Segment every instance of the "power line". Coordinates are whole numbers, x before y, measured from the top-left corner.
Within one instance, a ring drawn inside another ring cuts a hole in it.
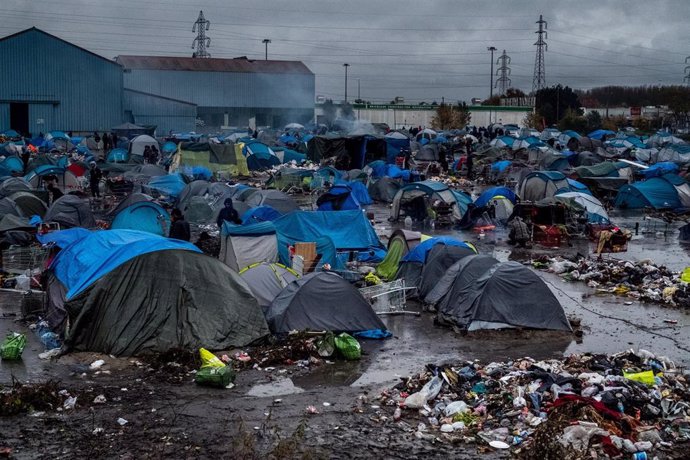
[[[211,56],[205,49],[210,46],[211,39],[204,34],[210,29],[210,21],[205,19],[202,11],[200,11],[197,19],[193,26],[192,32],[197,32],[197,37],[193,40],[192,49],[196,47],[196,51],[193,55],[193,57],[200,58],[210,58]]]
[[[510,57],[506,53],[504,49],[502,55],[497,59],[497,63],[499,66],[497,70],[497,75],[500,75],[496,82],[496,84],[498,87],[501,95],[505,95],[507,89],[511,86],[512,82],[509,76],[511,74],[511,70],[508,66],[511,61]]]

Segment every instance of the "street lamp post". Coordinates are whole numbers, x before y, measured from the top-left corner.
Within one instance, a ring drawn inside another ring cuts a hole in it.
[[[347,63],[344,63],[343,66],[345,69],[345,81],[344,96],[344,100],[346,104],[347,102],[347,92],[348,68],[351,65]]]
[[[357,95],[357,99],[356,103],[360,105],[360,107],[362,103],[361,99],[360,86],[360,78],[357,78],[357,88],[358,90]],[[359,120],[360,118],[360,110],[358,107],[357,119]]]
[[[490,97],[489,99],[491,100],[493,96],[493,79],[494,71],[493,73],[494,57],[494,53],[497,49],[496,47],[492,46],[486,48],[490,51],[491,55],[491,61],[490,82]],[[491,124],[491,109],[489,112],[489,124]]]
[[[262,43],[266,44],[265,45],[265,60],[267,60],[268,46],[269,43],[271,43],[271,40],[269,39],[263,39]]]

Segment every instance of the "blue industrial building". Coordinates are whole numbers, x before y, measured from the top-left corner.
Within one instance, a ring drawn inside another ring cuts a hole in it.
[[[0,130],[11,128],[23,133],[35,134],[56,130],[89,132],[107,130],[123,121],[123,69],[114,62],[38,29],[32,28],[0,39],[0,61],[2,65],[0,72]]]
[[[282,126],[289,122],[308,122],[314,117],[315,75],[300,61],[249,60],[245,57],[232,59],[148,56],[122,56],[109,60],[34,27],[0,39],[0,60],[3,64],[0,74],[0,131],[9,128],[33,134],[58,130],[80,133],[107,131],[125,121],[145,126],[156,126],[158,136],[172,132],[216,132],[233,127],[260,126]]]
[[[115,59],[124,69],[124,86],[126,90],[134,90],[158,96],[194,104],[197,108],[197,117],[205,130],[215,131],[231,126],[246,127],[252,118],[257,126],[281,126],[292,121],[304,123],[314,118],[315,76],[301,61],[250,60],[245,57],[232,59],[148,56],[119,56]]]

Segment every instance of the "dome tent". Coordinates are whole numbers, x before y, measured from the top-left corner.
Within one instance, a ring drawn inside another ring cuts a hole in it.
[[[268,308],[279,293],[290,283],[298,279],[299,275],[293,270],[281,264],[274,263],[261,262],[249,266],[241,270],[239,274],[249,287],[254,296],[262,308]]]
[[[53,222],[58,223],[64,227],[68,228],[75,227],[92,228],[96,226],[96,222],[88,202],[74,195],[64,195],[53,203],[46,213],[43,220],[47,222]]]
[[[143,231],[155,234],[161,236],[168,236],[171,224],[170,216],[166,210],[156,203],[148,201],[141,201],[134,203],[118,212],[111,225],[111,229],[126,229]]]
[[[374,312],[370,304],[355,287],[338,275],[330,272],[313,272],[289,284],[274,300],[266,313],[266,318],[272,332],[279,334],[286,334],[294,330],[330,331],[351,333],[369,330],[385,329],[385,325]],[[325,296],[330,297],[332,301],[325,301]]]
[[[65,337],[65,345],[71,349],[93,351],[125,356],[167,351],[172,348],[197,348],[202,346],[213,350],[245,346],[267,334],[268,330],[261,310],[239,275],[215,259],[201,254],[196,247],[188,243],[130,230],[107,230],[78,236],[64,247],[51,265],[51,275],[55,278],[51,284],[49,312],[68,315],[70,327]]]

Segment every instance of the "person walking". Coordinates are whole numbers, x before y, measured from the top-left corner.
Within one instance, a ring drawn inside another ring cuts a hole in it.
[[[90,174],[89,181],[91,192],[93,198],[100,198],[100,181],[103,176],[102,171],[98,167],[95,161],[90,162]]]
[[[191,235],[190,227],[189,223],[185,219],[183,214],[178,208],[174,208],[171,213],[171,225],[169,233],[169,238],[172,238],[185,241],[190,241]]]

